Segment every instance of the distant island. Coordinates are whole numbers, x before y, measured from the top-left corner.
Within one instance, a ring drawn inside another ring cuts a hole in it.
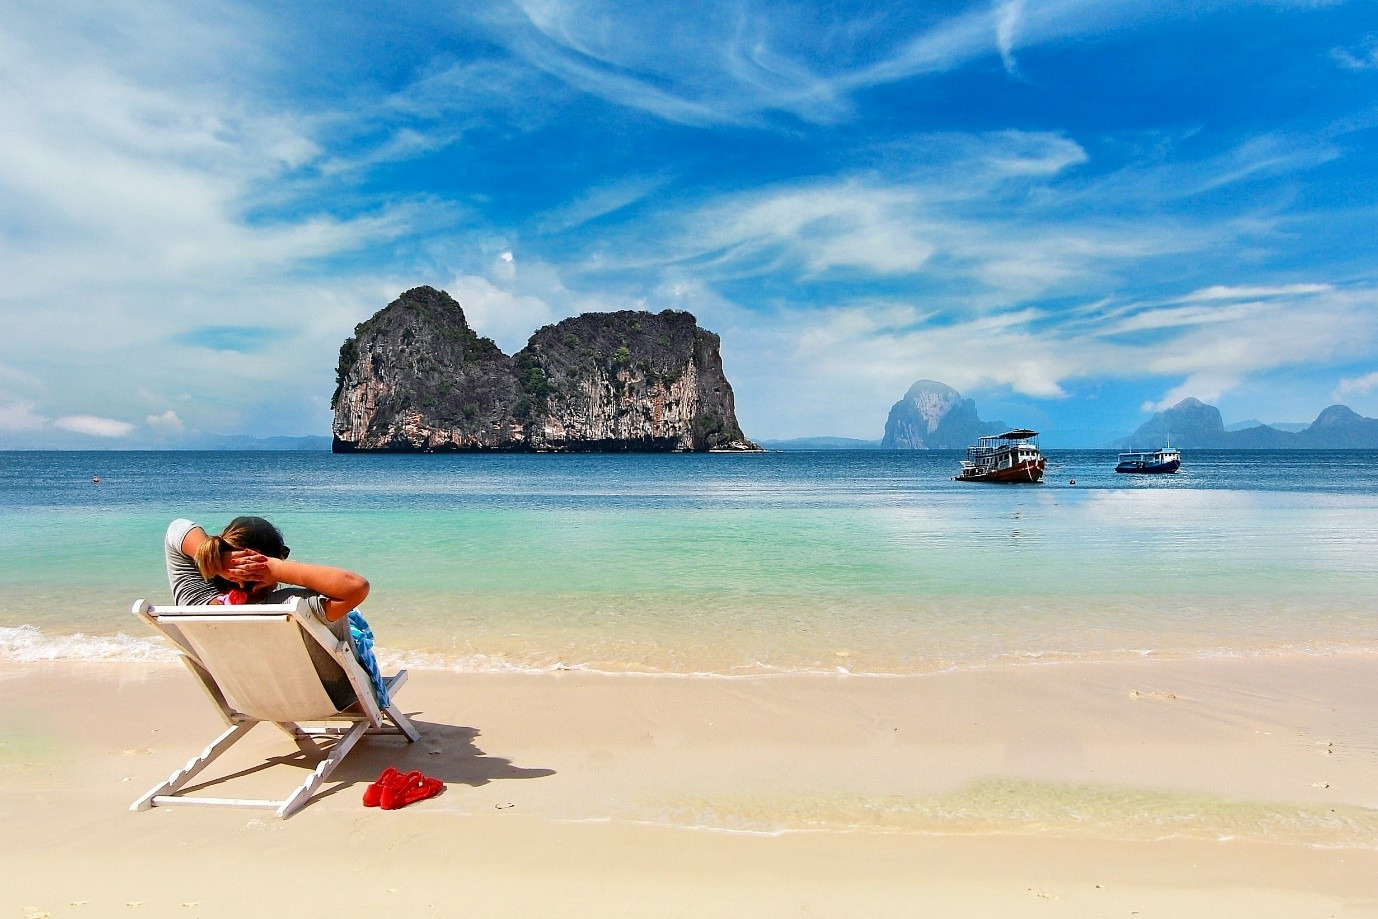
[[[190,436],[177,445],[177,449],[229,451],[329,451],[331,446],[331,438],[322,435],[254,437],[245,435],[222,435],[200,434]]]
[[[357,328],[340,349],[332,408],[334,412],[332,449],[336,452],[562,451],[579,452],[692,452],[761,449],[743,435],[736,418],[733,391],[723,372],[718,335],[699,327],[694,315],[683,311],[588,313],[537,330],[519,353],[511,357],[470,328],[460,304],[443,291],[424,286],[410,289]]]
[[[778,440],[760,440],[761,446],[769,449],[785,451],[841,450],[875,450],[882,449],[880,441],[834,436],[815,436]]]
[[[1173,446],[1185,449],[1244,449],[1253,450],[1378,448],[1378,419],[1362,417],[1345,405],[1333,405],[1323,410],[1311,424],[1299,430],[1285,430],[1261,424],[1231,431],[1225,426],[1218,408],[1188,397],[1168,409],[1157,413],[1132,434],[1105,445],[1108,449],[1131,450],[1153,449],[1163,445],[1170,439]]]
[[[901,400],[894,404],[889,412],[880,446],[885,449],[925,450],[930,449],[964,449],[981,436],[1001,433],[1008,429],[1003,421],[981,421],[974,402],[946,384],[931,380],[919,380],[912,385]]]

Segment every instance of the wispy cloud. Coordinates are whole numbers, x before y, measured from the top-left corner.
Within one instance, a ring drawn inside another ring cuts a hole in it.
[[[660,12],[649,5],[636,11],[599,0],[512,0],[516,16],[491,7],[477,16],[518,57],[580,90],[675,123],[703,126],[755,122],[769,112],[786,112],[808,122],[830,124],[851,116],[855,92],[921,75],[945,72],[986,56],[999,58],[1010,74],[1018,73],[1013,51],[1016,41],[1030,45],[1101,32],[1154,11],[1161,16],[1161,6],[1137,0],[1108,4],[1087,0],[1008,0],[993,6],[979,4],[936,21],[924,11],[873,18],[860,36],[857,20],[833,25],[800,11],[752,2],[708,2],[677,10],[675,29],[665,29]]]
[[[1361,71],[1378,69],[1378,35],[1367,35],[1358,45],[1347,48],[1334,48],[1331,53],[1332,58],[1345,68],[1350,70]]]
[[[996,44],[1006,72],[1012,75],[1018,75],[1018,66],[1013,54],[1017,31],[1024,7],[1024,0],[1010,0],[1001,7],[996,28]]]
[[[135,425],[120,420],[88,415],[73,415],[59,418],[53,422],[55,427],[75,433],[104,438],[120,438],[128,436],[135,430]]]
[[[670,177],[665,175],[652,176],[631,176],[588,189],[567,204],[535,217],[534,222],[538,231],[548,233],[566,232],[603,217],[620,211],[646,198],[662,188],[670,181]]]
[[[19,0],[0,9],[0,277],[0,429],[61,432],[54,419],[90,419],[135,427],[129,438],[177,428],[295,433],[325,428],[337,346],[354,324],[418,282],[450,287],[479,331],[514,351],[537,326],[589,309],[688,307],[722,334],[743,411],[802,429],[841,432],[921,376],[1055,402],[1082,382],[1143,376],[1150,400],[1240,392],[1280,369],[1307,368],[1328,392],[1343,372],[1355,397],[1373,396],[1361,370],[1375,349],[1369,152],[1357,131],[1374,119],[1353,101],[1378,62],[1357,2],[1331,6],[1355,38],[1330,54],[1339,27],[1297,30],[1285,80],[1316,87],[1303,105],[1271,87],[1265,51],[1314,4],[1309,1],[1210,0],[1188,5],[1138,0],[977,0],[908,6],[741,0],[631,6],[606,0],[500,0],[495,4],[413,5],[364,24],[352,6],[314,10],[223,0],[209,6],[162,0]],[[1226,41],[1240,25],[1259,27],[1260,40],[1238,47],[1238,84],[1175,68],[1175,40]],[[1119,80],[1105,62],[1121,53],[1156,70],[1153,84]],[[1263,129],[1254,102],[1268,91]]]
[[[739,371],[752,384],[778,394],[770,417],[752,418],[771,437],[778,431],[833,431],[861,437],[876,437],[889,404],[916,378],[938,378],[964,392],[1004,390],[1037,400],[1058,399],[1086,380],[1120,380],[1138,383],[1169,378],[1176,381],[1140,407],[1145,411],[1162,410],[1189,396],[1211,402],[1268,373],[1335,360],[1361,360],[1378,349],[1378,292],[1367,289],[1329,291],[1273,303],[1262,310],[1238,311],[1219,321],[1160,325],[1153,336],[1135,340],[1100,333],[1094,323],[1083,327],[1052,323],[1047,309],[1021,308],[975,316],[925,312],[906,302],[865,300],[823,311],[783,308],[774,318],[789,346],[777,340],[768,378],[755,379],[752,361]],[[1378,386],[1378,373],[1355,380],[1350,391],[1359,393]],[[750,353],[765,352],[766,344],[752,338],[738,345]],[[872,405],[872,416],[857,415],[857,405]]]
[[[1212,302],[1236,300],[1259,300],[1322,294],[1330,292],[1335,288],[1329,284],[1304,283],[1267,286],[1249,286],[1215,285],[1191,292],[1179,298],[1176,302]]]
[[[195,393],[188,417],[209,428],[231,427],[244,417],[237,400],[271,392],[313,352],[322,368],[363,309],[354,298],[373,285],[345,273],[328,278],[312,266],[389,241],[429,218],[404,197],[361,205],[352,199],[314,206],[286,192],[324,158],[320,113],[290,111],[291,100],[265,99],[253,90],[273,40],[253,16],[238,8],[217,9],[216,15],[154,0],[146,4],[114,3],[97,11],[85,4],[13,5],[0,18],[0,81],[14,89],[0,100],[0,195],[7,203],[6,232],[0,235],[0,322],[8,329],[5,355],[49,354],[57,341],[64,343],[59,367],[5,412],[10,427],[57,415],[52,428],[102,437],[120,436],[137,426],[118,417],[161,416],[180,394]],[[252,357],[209,374],[202,352],[168,345],[188,341]],[[118,363],[125,388],[94,385],[90,377],[103,362]],[[325,409],[304,399],[288,408],[294,428],[310,415],[323,420]],[[312,385],[328,392],[327,371],[311,370]],[[203,74],[219,69],[234,78],[208,83]],[[204,328],[208,315],[222,320],[216,328]],[[136,354],[157,354],[156,360],[130,360]]]

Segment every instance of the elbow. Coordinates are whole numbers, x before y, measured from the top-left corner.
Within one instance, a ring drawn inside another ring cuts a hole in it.
[[[370,590],[370,585],[367,579],[357,574],[352,574],[346,589],[346,599],[351,606],[356,607],[362,604],[369,594]]]

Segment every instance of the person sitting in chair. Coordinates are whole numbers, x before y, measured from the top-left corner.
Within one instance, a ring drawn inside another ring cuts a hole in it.
[[[341,568],[288,560],[290,552],[279,529],[263,517],[241,516],[231,521],[219,535],[211,536],[190,520],[178,519],[168,527],[165,549],[168,578],[176,605],[198,605],[230,602],[280,603],[292,596],[321,596],[322,618],[333,624],[358,607],[369,594],[370,585],[362,575]],[[296,585],[298,589],[281,585]]]
[[[358,659],[368,673],[380,705],[387,706],[388,698],[372,648],[373,633],[357,608],[369,594],[370,584],[363,576],[342,568],[289,560],[290,551],[279,529],[263,517],[243,516],[235,518],[215,537],[190,520],[178,518],[169,525],[165,538],[165,558],[170,587],[175,605],[266,604],[284,603],[296,595],[310,598],[312,608],[340,640],[351,639]],[[332,698],[344,695],[345,686],[330,687]],[[313,641],[307,643],[314,656],[319,653]]]

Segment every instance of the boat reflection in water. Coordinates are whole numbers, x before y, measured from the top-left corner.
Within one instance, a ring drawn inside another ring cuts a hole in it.
[[[1035,483],[1040,480],[1046,467],[1046,460],[1039,450],[1036,442],[1037,432],[1026,429],[1014,429],[1003,434],[979,437],[977,444],[969,447],[960,472],[953,479],[960,481],[1013,483]]]

